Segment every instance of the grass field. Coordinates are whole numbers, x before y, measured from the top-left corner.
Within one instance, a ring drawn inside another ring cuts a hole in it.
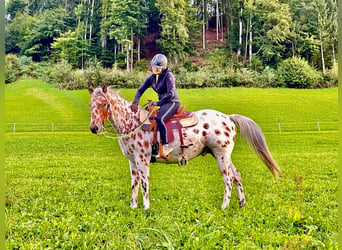
[[[141,193],[138,208],[132,210],[129,206],[131,192],[128,162],[122,155],[117,142],[103,137],[90,134],[87,130],[89,122],[88,94],[87,90],[77,91],[61,91],[38,81],[27,80],[6,85],[6,123],[21,123],[28,127],[30,123],[73,123],[86,124],[83,131],[40,132],[7,132],[5,145],[6,155],[6,245],[8,249],[160,249],[258,249],[262,248],[271,249],[337,249],[337,89],[307,90],[271,89],[248,89],[244,88],[179,90],[180,98],[189,111],[209,108],[228,113],[237,113],[245,115],[256,121],[264,130],[270,150],[285,174],[275,182],[267,169],[247,145],[238,140],[232,155],[233,162],[242,175],[247,203],[244,209],[239,208],[236,192],[233,193],[229,209],[225,211],[220,210],[224,189],[222,180],[216,161],[210,156],[196,158],[186,166],[151,164],[150,191],[151,209],[143,211]],[[302,124],[315,124],[323,121],[330,125],[318,132],[316,128],[294,128]],[[288,132],[273,130],[267,126],[281,122],[292,124]],[[128,100],[132,100],[135,91],[126,89],[121,92]],[[145,94],[142,102],[157,98],[151,91]]]

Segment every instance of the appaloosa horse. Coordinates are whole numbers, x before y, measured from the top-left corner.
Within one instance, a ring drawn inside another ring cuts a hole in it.
[[[281,171],[272,157],[268,149],[263,132],[255,122],[248,118],[237,114],[231,115],[227,115],[217,111],[208,109],[194,112],[198,119],[197,125],[182,129],[184,144],[192,144],[194,145],[184,150],[183,154],[190,160],[202,154],[210,153],[214,156],[218,163],[222,174],[225,188],[222,209],[226,209],[229,205],[233,183],[235,183],[238,195],[240,207],[245,206],[245,199],[240,174],[236,169],[231,160],[231,155],[236,137],[236,123],[240,128],[240,133],[255,150],[258,155],[276,179]],[[131,176],[132,192],[131,207],[137,208],[138,198],[139,183],[141,183],[144,209],[148,209],[150,205],[149,200],[149,168],[152,151],[151,147],[153,138],[153,132],[146,131],[142,129],[137,129],[140,125],[139,112],[135,113],[131,111],[130,106],[132,104],[120,96],[118,92],[113,90],[109,87],[103,85],[94,89],[93,85],[88,87],[91,97],[89,104],[91,112],[91,122],[89,128],[92,133],[97,134],[101,133],[104,128],[104,122],[108,119],[116,132],[120,137],[118,140],[123,154],[129,161]],[[178,131],[174,131],[174,138],[176,139],[168,144],[174,149],[170,154],[168,160],[157,158],[157,162],[170,163],[177,163],[182,154],[180,146]]]

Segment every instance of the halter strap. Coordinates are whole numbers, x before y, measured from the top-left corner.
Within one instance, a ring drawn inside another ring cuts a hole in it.
[[[101,132],[102,135],[108,138],[113,139],[119,139],[127,137],[137,132],[148,120],[152,115],[156,108],[155,106],[148,114],[145,119],[141,122],[139,126],[127,134],[125,134],[117,136],[112,137],[107,135],[103,132]],[[105,131],[111,133],[116,133],[111,131],[110,131],[106,129],[105,128],[104,126]]]

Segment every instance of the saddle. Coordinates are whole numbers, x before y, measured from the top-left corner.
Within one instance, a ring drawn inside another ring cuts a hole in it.
[[[180,165],[186,165],[187,161],[184,155],[184,149],[192,145],[184,145],[183,135],[182,128],[189,127],[196,125],[198,122],[197,116],[192,112],[188,111],[184,111],[185,106],[181,105],[175,114],[170,118],[165,121],[165,123],[167,130],[167,137],[169,142],[172,142],[174,139],[173,130],[178,128],[178,132],[180,140],[180,146],[182,153],[182,157],[179,161]],[[153,135],[152,154],[151,162],[155,162],[158,151],[161,158],[168,160],[168,156],[165,156],[161,150],[161,144],[157,143],[157,132],[158,132],[156,120],[155,119],[157,115],[158,111],[156,110],[151,116],[148,121],[145,122],[142,128],[147,131],[153,131],[154,137]],[[140,120],[142,124],[147,116],[148,116],[149,112],[148,110],[140,110]]]

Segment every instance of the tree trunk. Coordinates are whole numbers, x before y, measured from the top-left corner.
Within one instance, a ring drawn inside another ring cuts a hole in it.
[[[241,54],[242,42],[242,14],[243,10],[242,5],[240,10],[239,25],[239,46],[237,54],[238,58]]]
[[[141,60],[140,55],[141,51],[140,53],[141,49],[141,38],[138,38],[138,49],[137,47],[138,52],[137,50],[138,56],[138,61],[140,61]]]
[[[336,61],[335,48],[334,43],[332,43],[332,47],[333,57],[333,65],[337,64],[336,63]]]
[[[202,35],[202,47],[204,50],[206,46],[205,33],[205,22],[206,24],[205,19],[205,0],[203,0],[203,20]]]
[[[89,44],[91,44],[92,34],[92,24],[93,20],[94,6],[94,0],[92,0],[91,16],[90,21],[89,36]]]
[[[221,41],[225,40],[224,39],[224,29],[223,14],[224,14],[223,9],[224,11],[223,0],[221,3],[221,16],[220,20],[221,26]]]
[[[219,34],[218,36],[219,32],[219,5],[218,0],[216,0],[216,40],[219,40]]]
[[[129,45],[126,45],[126,65],[127,67],[126,68],[128,73],[130,71],[130,67],[129,63],[130,65],[129,58]]]
[[[325,71],[325,64],[324,57],[323,44],[322,35],[322,31],[320,31],[320,35],[321,49],[322,64],[322,67],[324,76],[326,72]]]
[[[134,39],[133,32],[133,28],[131,28],[131,42],[132,42],[130,46],[131,52],[131,58],[130,58],[131,60],[130,65],[131,63],[130,67],[130,71],[133,71],[133,63],[134,57],[133,59],[134,55]]]
[[[244,57],[246,61],[247,59],[248,54],[247,56],[248,50],[248,37],[249,29],[249,25],[245,25],[248,27],[246,27],[246,31],[245,46],[245,51],[244,55],[245,53]],[[248,21],[247,22],[248,24]]]
[[[118,64],[117,63],[117,44],[115,41],[114,46],[114,65]]]
[[[252,34],[252,18],[250,18],[250,22],[249,27],[250,25],[249,34],[250,32],[249,37],[249,61],[251,64],[252,58],[252,41],[253,43]]]

